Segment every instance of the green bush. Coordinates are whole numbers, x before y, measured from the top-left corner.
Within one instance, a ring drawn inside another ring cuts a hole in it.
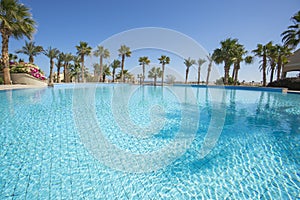
[[[4,81],[2,77],[0,77],[0,85],[4,84]]]
[[[19,64],[15,66],[12,66],[10,71],[13,73],[26,73],[26,70],[23,65]]]
[[[215,81],[216,85],[223,85],[224,83],[224,77],[222,77],[220,78]],[[234,85],[234,81],[232,77],[229,77],[228,80],[228,85]],[[237,81],[237,85],[240,85],[240,83],[241,82]]]
[[[224,78],[222,77],[218,79],[215,81],[216,86],[217,85],[223,85],[224,83]]]

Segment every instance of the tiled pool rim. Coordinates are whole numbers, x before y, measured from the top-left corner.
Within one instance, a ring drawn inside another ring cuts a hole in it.
[[[232,86],[214,85],[206,85],[188,84],[174,84],[169,86],[180,86],[185,87],[187,86],[203,88],[220,88],[229,89],[244,90],[263,91],[274,92],[287,93],[289,89],[285,88],[280,88],[262,87],[244,86]],[[52,85],[55,88],[65,88],[72,87],[77,86],[75,87],[86,86],[105,85],[112,85],[127,84],[125,83],[57,83]]]

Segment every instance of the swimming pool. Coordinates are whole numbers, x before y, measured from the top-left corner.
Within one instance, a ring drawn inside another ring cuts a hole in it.
[[[226,199],[300,199],[300,96],[295,94],[284,94],[276,92],[211,89],[205,88],[140,86],[118,84],[120,85],[100,85],[0,91],[0,199]],[[216,134],[209,135],[210,131]]]

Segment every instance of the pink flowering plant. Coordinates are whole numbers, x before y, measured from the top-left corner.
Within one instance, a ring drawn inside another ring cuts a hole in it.
[[[19,62],[21,63],[14,62],[16,63],[12,62],[10,63],[11,71],[11,72],[16,73],[26,73],[36,78],[41,80],[45,80],[46,78],[43,71],[37,66],[31,63],[27,63]]]

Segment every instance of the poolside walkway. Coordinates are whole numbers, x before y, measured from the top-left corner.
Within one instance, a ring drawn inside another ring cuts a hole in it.
[[[5,90],[18,89],[22,89],[37,88],[43,88],[48,86],[44,86],[30,85],[15,84],[13,85],[0,85],[0,90]]]
[[[291,93],[300,94],[300,91],[294,90],[288,90],[288,93]]]

